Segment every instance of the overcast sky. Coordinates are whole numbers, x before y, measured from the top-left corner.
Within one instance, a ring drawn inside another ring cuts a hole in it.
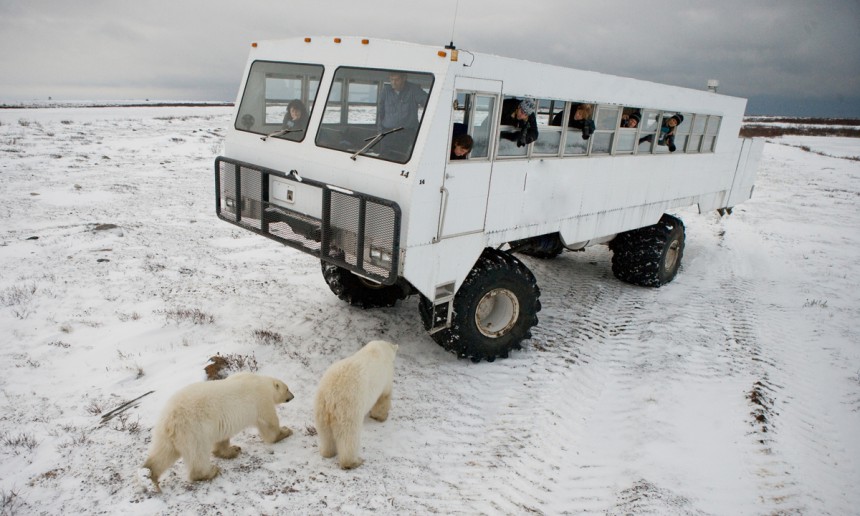
[[[860,0],[719,0],[707,2],[656,0],[535,0],[530,2],[503,0],[442,0],[415,2],[407,0],[288,0],[274,1],[175,0],[0,0],[0,101],[149,99],[154,100],[235,100],[251,41],[313,35],[351,35],[443,45],[453,39],[458,48],[702,89],[712,77],[720,81],[719,92],[749,98],[747,113],[860,117]]]

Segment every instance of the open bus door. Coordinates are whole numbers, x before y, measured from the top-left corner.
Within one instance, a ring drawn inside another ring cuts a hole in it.
[[[498,81],[461,77],[456,77],[455,82],[455,95],[452,122],[452,136],[463,132],[473,137],[474,145],[467,159],[447,161],[441,194],[441,215],[439,225],[439,238],[443,238],[475,232],[483,231],[484,227],[492,170],[492,154],[495,141],[493,137],[498,114],[502,83]]]

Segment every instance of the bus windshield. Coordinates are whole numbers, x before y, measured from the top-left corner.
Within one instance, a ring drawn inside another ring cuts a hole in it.
[[[350,153],[354,157],[361,155],[404,164],[410,159],[433,83],[433,74],[398,70],[341,67],[335,73],[316,141],[316,145]]]
[[[305,137],[308,121],[313,108],[323,71],[323,67],[319,65],[256,61],[252,64],[235,123],[236,129],[273,137],[297,141],[302,141]]]

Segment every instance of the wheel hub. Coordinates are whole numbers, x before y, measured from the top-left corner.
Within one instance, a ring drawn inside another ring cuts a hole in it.
[[[679,240],[673,240],[670,244],[667,250],[664,262],[664,269],[667,271],[672,271],[674,268],[678,259],[680,244]]]
[[[500,337],[507,333],[515,324],[519,316],[520,308],[518,299],[509,289],[497,288],[486,293],[479,302],[475,314],[475,322],[478,329],[483,335],[493,338]]]

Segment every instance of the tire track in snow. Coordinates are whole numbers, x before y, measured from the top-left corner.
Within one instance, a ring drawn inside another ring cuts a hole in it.
[[[832,378],[833,371],[839,369],[825,351],[827,344],[821,339],[822,329],[806,330],[810,325],[802,308],[792,307],[778,302],[768,304],[769,316],[761,328],[763,339],[760,354],[753,358],[761,365],[762,378],[751,390],[751,437],[758,445],[758,453],[755,458],[763,506],[774,512],[825,513],[827,507],[842,507],[836,513],[848,514],[855,510],[850,494],[855,488],[855,480],[840,474],[846,470],[839,465],[854,462],[854,472],[859,471],[856,458],[851,458],[847,441],[857,437],[840,434],[841,426],[832,419],[832,415],[838,413],[840,401],[827,396],[840,391],[843,378]],[[828,479],[816,482],[825,492],[811,491],[806,485],[806,478]],[[823,327],[828,322],[824,319],[819,322]],[[770,285],[770,289],[779,289],[778,285]]]
[[[683,288],[655,290],[635,288],[607,278],[608,252],[597,252],[606,263],[593,269],[585,266],[585,259],[572,263],[529,262],[541,285],[544,308],[528,353],[529,365],[517,367],[516,382],[523,385],[499,389],[506,378],[510,383],[512,370],[493,369],[491,376],[500,376],[481,403],[485,410],[494,403],[501,403],[488,428],[482,430],[485,446],[476,452],[486,473],[482,480],[494,494],[492,504],[477,510],[512,512],[527,510],[538,512],[604,512],[613,507],[694,513],[696,502],[653,482],[635,474],[635,462],[649,459],[641,449],[676,436],[679,422],[657,420],[652,412],[661,405],[662,386],[682,384],[695,377],[709,383],[729,379],[744,384],[744,379],[756,377],[769,362],[759,349],[756,334],[758,320],[751,292],[755,285],[730,275],[714,296],[695,295],[695,279]],[[791,480],[780,478],[764,487],[776,499],[790,500]],[[650,490],[653,506],[631,503],[631,494]],[[749,416],[738,389],[738,421],[745,421]],[[780,471],[781,462],[772,460],[763,466],[770,471]],[[555,428],[551,435],[534,435],[534,428]],[[618,477],[629,477],[629,486],[618,485]],[[529,497],[521,493],[544,493],[544,497]],[[573,413],[581,414],[580,418],[560,417]],[[757,505],[740,506],[753,512]],[[568,324],[571,313],[581,314]],[[697,328],[694,335],[687,334],[690,328]],[[688,330],[679,335],[675,327]]]
[[[542,284],[544,308],[540,314],[541,324],[533,330],[535,337],[526,343],[526,351],[515,354],[506,361],[482,365],[482,375],[477,381],[486,383],[483,387],[474,387],[484,420],[475,435],[475,458],[469,462],[480,475],[463,475],[480,481],[468,489],[484,491],[485,495],[475,500],[474,510],[484,513],[554,513],[591,508],[599,511],[613,492],[612,479],[618,475],[618,466],[606,463],[596,456],[583,456],[575,444],[576,436],[585,434],[589,416],[599,402],[604,378],[588,364],[604,362],[607,351],[604,345],[607,336],[624,334],[635,319],[631,314],[638,302],[617,296],[613,286],[600,277],[605,271],[593,269],[574,281],[560,281],[550,285]],[[541,263],[528,263],[540,277]],[[570,312],[583,314],[568,324]],[[540,429],[549,428],[553,431],[542,435]],[[582,290],[577,297],[571,289]],[[570,414],[582,415],[571,419]]]

